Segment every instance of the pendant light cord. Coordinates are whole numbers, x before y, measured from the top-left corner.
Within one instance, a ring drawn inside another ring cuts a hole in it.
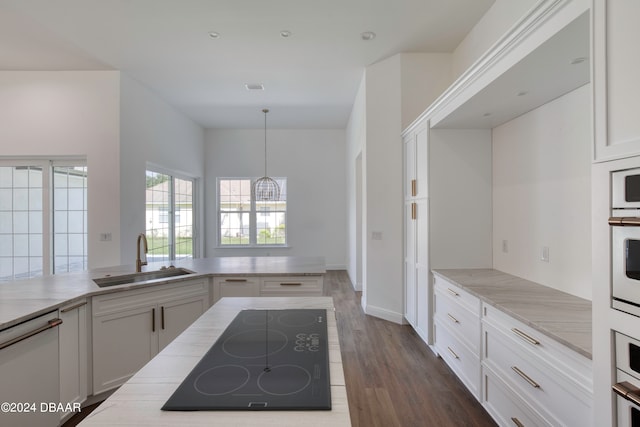
[[[270,111],[267,109],[263,109],[264,117],[264,151],[265,171],[264,175],[266,178],[267,174],[267,113]]]

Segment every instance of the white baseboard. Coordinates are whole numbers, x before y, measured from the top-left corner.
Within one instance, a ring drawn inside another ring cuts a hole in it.
[[[395,312],[382,308],[369,305],[365,306],[363,301],[363,309],[365,314],[369,315],[399,324],[404,324],[404,318],[403,314]]]
[[[342,264],[329,264],[325,266],[326,270],[347,270],[346,265]]]

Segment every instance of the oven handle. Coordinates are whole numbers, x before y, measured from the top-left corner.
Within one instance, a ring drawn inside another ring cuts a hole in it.
[[[640,217],[610,217],[608,220],[608,224],[611,226],[640,226]]]
[[[617,383],[612,386],[613,391],[622,397],[630,401],[636,405],[640,407],[640,389],[628,382],[624,380],[624,382]]]

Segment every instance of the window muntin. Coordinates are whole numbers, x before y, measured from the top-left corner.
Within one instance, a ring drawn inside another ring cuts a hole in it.
[[[252,199],[251,188],[254,179],[248,178],[218,178],[218,203],[219,245],[223,247],[242,246],[246,247],[271,246],[283,246],[287,244],[286,221],[286,178],[275,178],[281,188],[281,195],[278,201],[256,201]]]
[[[53,161],[43,159],[26,161],[2,160],[0,166],[0,281],[34,277],[62,272],[86,270],[88,264],[87,247],[87,169],[83,160]]]

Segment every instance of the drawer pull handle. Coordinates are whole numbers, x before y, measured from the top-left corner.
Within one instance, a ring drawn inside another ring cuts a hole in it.
[[[540,385],[518,368],[515,365],[510,368],[526,381],[533,387],[536,388],[540,388]]]
[[[454,296],[459,297],[457,296],[461,296],[457,292],[449,288],[447,288],[447,291]]]
[[[49,320],[46,325],[42,326],[24,334],[15,338],[9,340],[3,343],[0,343],[0,350],[6,348],[29,338],[42,332],[56,327],[64,322],[59,318],[54,318],[56,319]]]
[[[451,314],[447,313],[447,316],[455,323],[460,323],[458,319],[457,319],[453,316]]]
[[[511,330],[517,335],[524,340],[533,345],[540,345],[540,342],[532,337],[516,328],[512,328]]]
[[[66,313],[81,307],[88,304],[86,303],[88,302],[84,301],[69,307],[64,308],[59,311],[62,313]]]
[[[300,286],[303,284],[299,282],[284,282],[279,284],[282,286]]]
[[[612,387],[613,391],[625,399],[630,401],[636,405],[636,406],[640,406],[640,389],[636,387],[627,381],[615,384]]]
[[[447,345],[447,349],[455,359],[460,359],[458,355],[449,347]]]
[[[411,180],[411,196],[414,196],[414,198],[417,194],[417,183],[416,179],[412,179],[414,180]]]
[[[511,418],[511,419],[514,424],[518,427],[525,427],[525,426],[518,418],[514,417]]]
[[[225,282],[247,282],[247,279],[225,279]]]

